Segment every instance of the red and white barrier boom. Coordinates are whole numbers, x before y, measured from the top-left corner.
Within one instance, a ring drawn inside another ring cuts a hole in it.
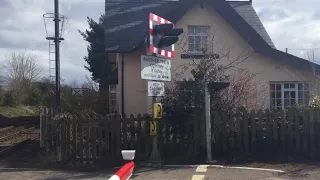
[[[135,150],[122,150],[121,152],[124,160],[128,160],[131,161],[127,163],[118,170],[109,180],[127,180],[131,177],[134,167],[134,162],[133,162],[135,155]]]

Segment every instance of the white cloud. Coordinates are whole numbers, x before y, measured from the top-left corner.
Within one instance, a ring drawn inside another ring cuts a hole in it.
[[[285,48],[288,48],[288,52],[300,57],[306,58],[306,54],[313,45],[317,48],[320,48],[320,21],[315,17],[320,10],[320,1],[316,0],[305,0],[301,1],[295,0],[253,0],[253,4],[269,34],[278,49],[285,51]],[[320,62],[320,49],[315,49],[315,55],[316,62]],[[285,16],[278,16],[279,14]],[[286,14],[287,16],[283,15]]]
[[[37,55],[39,62],[42,66],[44,75],[49,75],[48,41],[45,39],[46,35],[42,14],[46,13],[53,13],[53,0],[23,0],[17,1],[5,0],[1,0],[0,13],[0,63],[4,61],[6,55],[10,55],[11,52],[29,51]],[[80,82],[85,80],[85,75],[90,75],[84,68],[85,63],[83,57],[87,55],[86,47],[86,43],[78,32],[78,29],[84,30],[88,27],[86,17],[88,16],[95,19],[98,19],[100,15],[104,13],[104,0],[60,0],[60,13],[66,16],[68,20],[64,25],[64,35],[65,41],[62,42],[60,46],[61,62],[61,77],[70,83],[74,79]],[[53,32],[54,24],[52,20],[47,19],[46,23],[49,35],[49,36],[53,36],[54,30]]]
[[[284,51],[288,47],[289,52],[304,58],[307,50],[295,50],[298,49],[307,49],[313,45],[320,47],[320,5],[320,0],[253,0],[253,4],[260,17],[277,48]],[[45,13],[53,13],[53,0],[0,0],[0,64],[4,59],[4,55],[17,51],[31,51],[40,56],[39,61],[44,69],[44,74],[48,72],[48,43],[45,37],[46,35],[42,15]],[[91,17],[97,20],[100,15],[104,13],[104,0],[60,0],[60,13],[67,16],[68,20],[65,26],[64,41],[61,45],[61,76],[69,82],[75,79],[79,82],[85,80],[85,75],[90,75],[84,68],[85,63],[83,57],[87,54],[86,47],[86,43],[78,32],[78,29],[83,30],[87,29],[87,16]],[[47,21],[47,27],[53,34],[53,21]],[[320,49],[316,49],[316,58],[320,58]]]

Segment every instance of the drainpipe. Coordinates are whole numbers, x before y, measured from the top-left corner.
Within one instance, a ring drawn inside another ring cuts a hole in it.
[[[122,55],[121,62],[121,113],[123,117],[125,111],[124,110],[124,53],[120,54]]]

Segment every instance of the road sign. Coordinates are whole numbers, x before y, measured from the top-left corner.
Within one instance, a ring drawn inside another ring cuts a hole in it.
[[[157,122],[155,121],[150,121],[150,135],[152,136],[156,136],[157,134]]]
[[[161,97],[159,96],[164,96],[165,92],[164,82],[150,81],[148,81],[148,96],[156,96]]]
[[[90,93],[90,89],[88,88],[72,88],[72,92],[73,96],[88,96]]]
[[[150,41],[150,51],[151,53],[155,53],[160,55],[172,58],[174,58],[174,44],[169,47],[162,48],[158,48],[154,47],[153,37],[152,33],[154,25],[165,24],[172,24],[171,22],[163,18],[152,13],[150,13],[149,16]]]
[[[153,110],[154,108],[153,118],[156,119],[161,119],[162,118],[163,108],[161,103],[154,103],[154,107]]]
[[[171,81],[171,60],[168,59],[151,56],[142,55],[141,58],[141,77],[142,79],[160,81]]]

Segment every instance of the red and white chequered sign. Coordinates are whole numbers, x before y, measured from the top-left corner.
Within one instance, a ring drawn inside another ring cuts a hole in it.
[[[153,27],[154,25],[163,24],[174,24],[169,21],[163,18],[152,13],[149,14],[149,19],[150,37],[150,52],[153,53],[154,53],[171,58],[174,58],[174,44],[169,47],[161,48],[157,48],[153,46],[153,39],[152,35]]]

